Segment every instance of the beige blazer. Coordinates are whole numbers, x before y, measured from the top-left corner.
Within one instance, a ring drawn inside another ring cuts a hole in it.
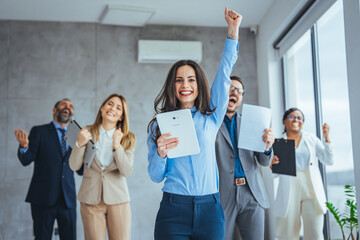
[[[101,165],[95,154],[95,156],[90,167],[84,167],[83,178],[77,198],[80,202],[93,205],[98,204],[101,200],[103,194],[103,199],[106,204],[110,205],[122,203],[130,201],[130,198],[127,184],[126,177],[130,175],[133,169],[133,163],[134,149],[125,151],[121,145],[120,148],[113,152],[114,161],[102,171]],[[79,148],[75,143],[69,159],[70,168],[74,171],[80,169],[83,164],[83,159],[86,147]]]

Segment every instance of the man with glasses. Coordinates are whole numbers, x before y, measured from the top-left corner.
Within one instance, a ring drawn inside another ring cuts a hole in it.
[[[225,217],[225,240],[232,240],[236,239],[236,229],[237,227],[242,238],[247,240],[251,239],[255,240],[264,239],[265,208],[269,208],[269,202],[258,165],[267,166],[270,164],[273,155],[272,146],[274,139],[271,129],[265,129],[262,141],[267,142],[265,152],[261,153],[238,148],[238,140],[240,125],[241,115],[236,112],[242,102],[244,93],[244,86],[242,80],[236,76],[230,76],[232,81],[229,93],[229,101],[226,114],[224,121],[219,130],[216,141],[216,155],[220,178],[219,184],[220,197]]]
[[[26,199],[31,205],[31,213],[33,220],[33,228],[35,240],[52,240],[53,226],[56,218],[59,228],[60,239],[69,240],[76,240],[76,193],[75,188],[74,173],[69,167],[69,158],[71,151],[71,147],[66,142],[64,137],[70,118],[73,114],[73,105],[69,99],[62,99],[56,103],[53,109],[53,121],[47,124],[36,126],[31,129],[29,137],[26,132],[21,129],[15,130],[14,134],[19,144],[18,157],[22,165],[26,166],[34,162],[34,171]],[[82,169],[80,169],[77,174],[82,175]]]

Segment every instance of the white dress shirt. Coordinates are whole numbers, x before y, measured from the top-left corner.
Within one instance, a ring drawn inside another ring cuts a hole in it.
[[[309,170],[310,158],[310,152],[304,141],[303,137],[302,135],[298,146],[298,147],[295,148],[296,156],[296,170],[300,170],[304,171],[305,170]]]
[[[96,156],[100,162],[102,167],[102,169],[104,169],[113,162],[114,158],[113,153],[113,135],[116,129],[116,128],[106,131],[101,125],[100,127],[99,139],[95,144],[97,148],[96,155]]]

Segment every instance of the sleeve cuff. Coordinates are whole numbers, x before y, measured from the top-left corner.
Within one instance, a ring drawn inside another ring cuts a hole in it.
[[[159,155],[157,151],[156,150],[156,154],[155,157],[157,161],[161,161],[161,162],[165,163],[167,159],[167,156],[164,157],[166,158],[163,158]]]
[[[268,151],[264,151],[264,154],[268,156],[270,155],[273,149],[272,146]]]
[[[28,150],[29,146],[27,148],[23,148],[19,147],[19,150],[21,154],[23,154]]]
[[[238,52],[238,48],[239,44],[238,40],[231,40],[233,39],[226,38],[224,50],[225,48],[225,51],[233,51],[231,50],[236,49],[236,55]]]

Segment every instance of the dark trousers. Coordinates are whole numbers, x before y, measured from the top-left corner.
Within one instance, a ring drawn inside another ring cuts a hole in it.
[[[223,211],[220,201],[219,193],[202,196],[189,196],[172,194],[164,192],[163,196],[157,216],[155,226],[155,240],[223,240],[225,233],[225,223]]]
[[[34,204],[31,204],[31,212],[33,220],[33,227],[35,238],[35,240],[52,240],[54,222],[56,218],[58,224],[59,230],[60,239],[65,240],[76,240],[76,208],[68,208],[62,195],[54,206],[46,206]]]

